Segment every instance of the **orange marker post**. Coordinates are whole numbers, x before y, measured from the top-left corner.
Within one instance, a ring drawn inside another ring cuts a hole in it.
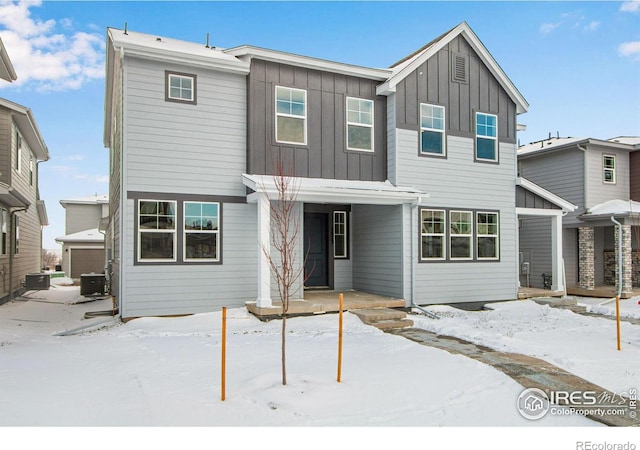
[[[221,348],[222,346],[221,355],[221,400],[225,402],[226,386],[226,307],[222,307],[222,317]]]
[[[619,303],[620,297],[616,295],[616,313],[617,333],[617,348],[619,352],[621,349],[621,345],[620,324],[620,312]]]
[[[339,331],[338,354],[338,361],[337,378],[337,382],[341,382],[342,353],[343,324],[343,295],[341,292],[339,295]]]

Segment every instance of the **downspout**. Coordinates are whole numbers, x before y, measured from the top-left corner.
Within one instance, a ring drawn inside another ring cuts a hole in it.
[[[416,277],[415,273],[417,260],[416,249],[418,244],[415,242],[416,236],[416,225],[415,221],[417,216],[419,199],[412,203],[411,214],[411,273],[411,288],[410,307],[418,310],[432,319],[441,319],[438,315],[420,306],[415,303],[415,281]]]
[[[9,301],[13,301],[13,264],[15,249],[16,240],[14,223],[15,217],[16,212],[28,211],[28,207],[12,210],[10,213],[10,220],[11,240],[9,248]]]

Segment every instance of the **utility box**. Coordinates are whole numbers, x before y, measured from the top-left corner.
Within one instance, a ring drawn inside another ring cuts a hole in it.
[[[50,287],[50,275],[42,273],[35,273],[33,274],[26,274],[25,279],[25,288],[28,290],[48,290]]]
[[[105,274],[91,274],[81,274],[80,294],[83,296],[94,295],[104,295],[105,287]]]

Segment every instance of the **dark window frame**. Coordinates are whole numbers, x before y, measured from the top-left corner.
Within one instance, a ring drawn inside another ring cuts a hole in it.
[[[185,104],[197,105],[197,76],[198,75],[194,74],[165,70],[165,101],[178,103]],[[192,79],[192,99],[185,99],[173,97],[170,96],[170,76],[174,76]]]

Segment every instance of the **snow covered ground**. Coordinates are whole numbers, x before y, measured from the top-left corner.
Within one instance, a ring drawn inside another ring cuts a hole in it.
[[[527,421],[517,412],[516,401],[523,388],[508,376],[476,361],[424,346],[365,325],[353,315],[346,313],[342,382],[336,383],[338,315],[332,314],[288,320],[288,386],[280,385],[280,321],[261,322],[241,308],[228,310],[226,402],[220,400],[221,312],[174,318],[144,318],[123,323],[110,322],[69,335],[59,335],[61,331],[103,322],[109,318],[83,319],[85,312],[111,309],[111,300],[85,302],[77,287],[56,285],[47,291],[27,293],[27,298],[0,306],[0,425],[14,427],[213,427],[215,433],[223,427],[296,427],[287,435],[308,439],[317,432],[299,427],[323,427],[322,439],[368,426],[360,441],[374,447],[399,440],[373,431],[381,427],[446,427],[419,431],[409,441],[426,443],[446,439],[447,445],[428,448],[457,448],[454,442],[472,442],[475,448],[501,449],[498,436],[509,436],[509,428],[496,432],[493,427],[516,427],[520,449],[555,435],[532,431],[537,427],[555,427],[585,436],[609,436],[601,425],[580,416],[547,416],[539,421]],[[417,325],[498,348],[537,355],[612,390],[640,386],[638,369],[640,338],[637,325],[623,324],[623,352],[615,351],[615,321],[584,317],[523,301],[494,305],[494,311],[466,312],[447,307],[433,307],[448,316],[438,321],[417,317]],[[264,448],[266,435],[281,444],[273,430],[261,428],[255,433],[230,433],[236,440],[257,439]],[[35,438],[28,428],[11,428],[22,441]],[[173,441],[152,428],[161,449]],[[474,430],[473,435],[446,429],[450,427],[488,427]],[[480,447],[482,435],[492,438],[491,447]],[[187,434],[191,439],[212,428],[202,428]],[[73,448],[67,435],[59,448]],[[214,441],[207,434],[204,442],[209,449]],[[114,433],[120,443],[124,434]],[[179,435],[183,447],[187,437]],[[40,438],[48,435],[38,428]]]

